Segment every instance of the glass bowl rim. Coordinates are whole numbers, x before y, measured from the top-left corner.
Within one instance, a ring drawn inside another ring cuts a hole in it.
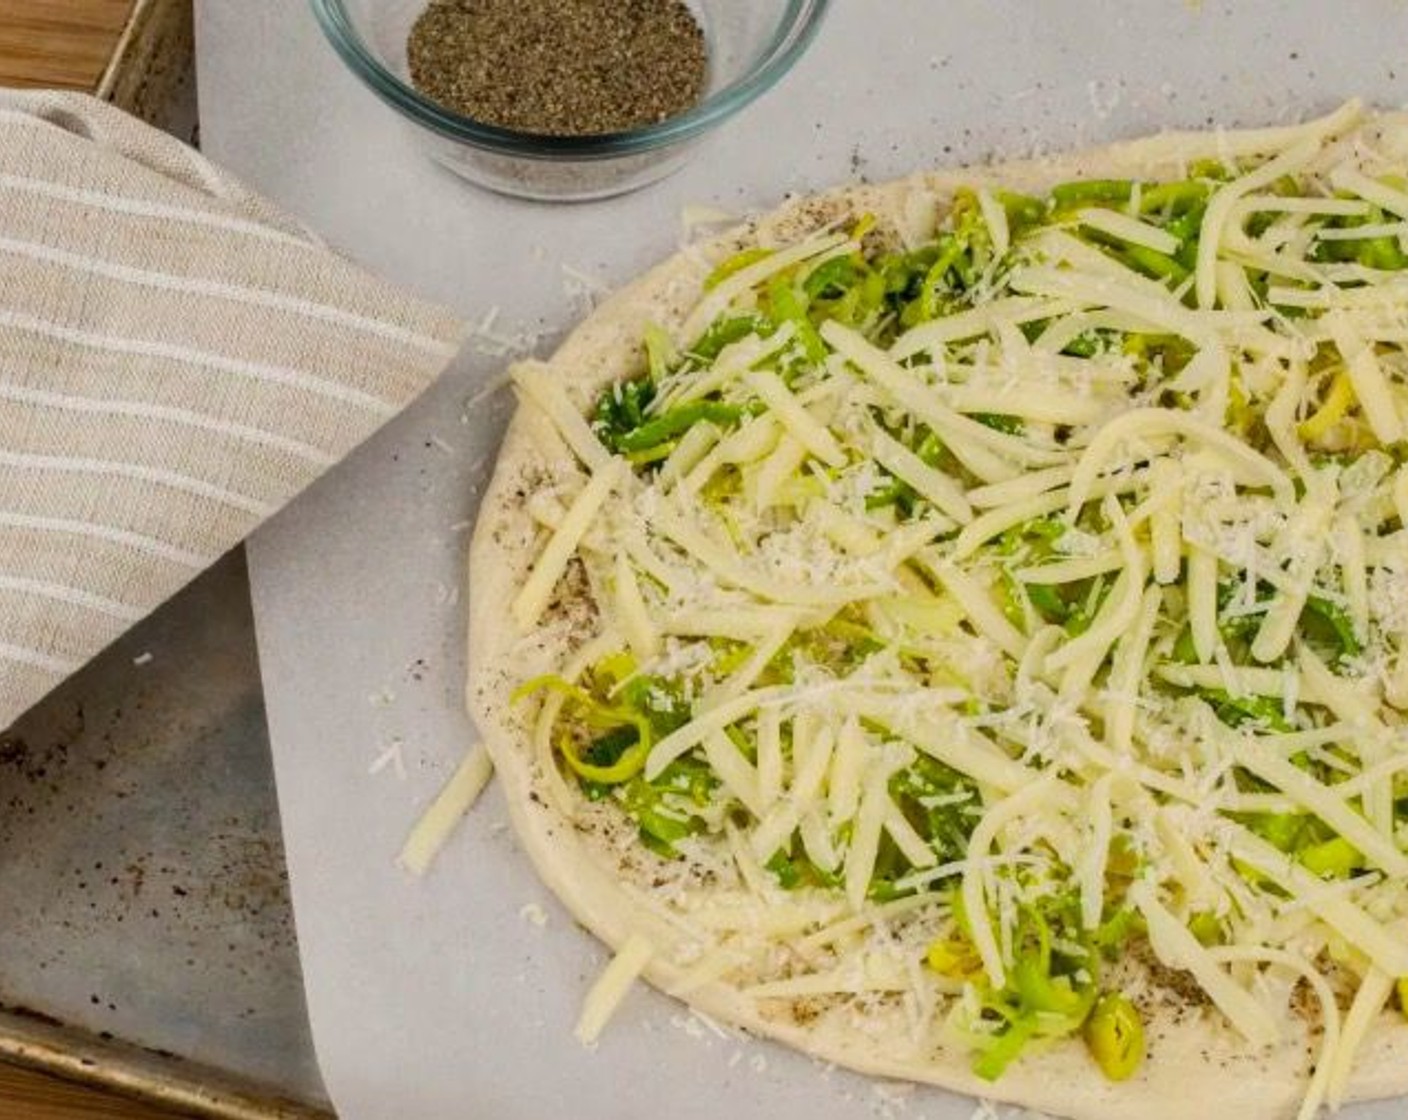
[[[620,132],[575,136],[557,136],[523,132],[479,122],[438,105],[393,73],[358,33],[341,0],[309,0],[325,36],[349,68],[383,100],[414,121],[453,140],[498,153],[537,159],[597,159],[644,153],[695,138],[752,102],[782,79],[813,40],[831,0],[788,0],[776,29],[761,56],[762,61],[740,79],[705,98],[686,111],[660,122]]]

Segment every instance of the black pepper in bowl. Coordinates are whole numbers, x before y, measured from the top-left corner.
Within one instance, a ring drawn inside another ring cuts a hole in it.
[[[599,135],[657,123],[688,109],[704,95],[708,55],[702,30],[683,0],[433,0],[413,25],[407,45],[411,82],[423,94],[448,109],[478,121],[523,132],[554,136]]]

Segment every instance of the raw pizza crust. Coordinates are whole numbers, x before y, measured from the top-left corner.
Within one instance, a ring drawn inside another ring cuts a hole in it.
[[[694,955],[698,946],[648,898],[655,859],[636,845],[612,844],[635,826],[587,804],[535,759],[527,704],[510,704],[513,688],[534,675],[555,670],[600,624],[595,605],[583,599],[585,580],[565,577],[542,623],[524,637],[507,611],[542,542],[526,506],[534,490],[579,475],[577,463],[546,417],[532,405],[520,405],[506,434],[473,538],[470,556],[468,705],[492,756],[519,836],[541,877],[581,923],[616,950],[633,934],[644,934],[657,949],[643,975],[667,993],[687,975],[675,959]],[[1182,1120],[1194,1112],[1205,1120],[1270,1120],[1295,1114],[1318,1050],[1319,1033],[1299,1019],[1286,1042],[1272,1052],[1251,1053],[1214,1010],[1165,995],[1146,1023],[1149,1056],[1133,1079],[1115,1084],[1102,1075],[1077,1037],[1025,1053],[994,1083],[972,1074],[969,1054],[956,1047],[912,1043],[906,1016],[896,1007],[798,1009],[791,1000],[759,1000],[746,995],[743,984],[712,982],[683,996],[688,1004],[720,1020],[787,1043],[818,1058],[870,1074],[919,1082],[1085,1120]],[[869,212],[892,241],[918,244],[932,232],[937,211],[957,186],[985,186],[1037,193],[1070,178],[1180,178],[1187,160],[1259,151],[1245,133],[1178,133],[1050,158],[938,172],[923,172],[888,184],[855,186],[796,200],[703,246],[680,251],[608,299],[577,327],[544,366],[585,413],[603,385],[641,374],[640,340],[646,323],[677,328],[697,299],[713,263],[745,246],[787,244],[821,227]],[[1408,1026],[1397,1013],[1384,1012],[1360,1051],[1348,1098],[1378,1098],[1408,1093]],[[1372,116],[1359,130],[1383,150],[1408,154],[1408,114]]]

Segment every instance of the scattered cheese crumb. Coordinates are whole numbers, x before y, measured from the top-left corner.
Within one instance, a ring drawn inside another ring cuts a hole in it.
[[[895,1083],[878,1083],[871,1086],[872,1097],[870,1102],[872,1115],[878,1116],[883,1120],[893,1120],[897,1117],[908,1112],[910,1102],[915,1086]]]
[[[403,754],[403,742],[399,739],[393,739],[368,767],[368,774],[373,776],[378,774],[390,764],[398,780],[405,781],[406,773]]]
[[[693,1014],[703,1025],[720,1039],[730,1040],[733,1036],[713,1018],[701,1011],[696,1009]]]
[[[701,1022],[694,1014],[678,1014],[671,1017],[670,1022],[672,1026],[694,1039],[703,1039],[705,1032]]]
[[[737,215],[719,207],[706,204],[689,204],[682,206],[680,214],[681,231],[680,238],[681,247],[693,242],[702,234],[708,234],[719,227],[734,224],[740,220]]]
[[[1122,92],[1117,83],[1093,79],[1087,83],[1087,92],[1092,110],[1099,119],[1108,119],[1119,105],[1122,99]]]
[[[508,371],[504,371],[486,382],[463,402],[461,418],[462,423],[468,423],[470,413],[486,400],[502,392],[512,384],[511,376]]]
[[[505,332],[495,329],[501,310],[496,306],[490,308],[476,324],[471,325],[468,336],[468,345],[474,352],[491,357],[506,357],[519,356],[530,353],[541,335],[527,331]]]
[[[599,279],[564,262],[561,266],[564,290],[576,310],[583,314],[590,313],[608,292],[607,285]]]

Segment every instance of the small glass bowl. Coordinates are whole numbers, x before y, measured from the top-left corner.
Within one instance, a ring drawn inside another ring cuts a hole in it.
[[[417,127],[437,162],[476,184],[508,195],[545,200],[588,200],[623,193],[654,182],[682,166],[696,142],[775,84],[790,68],[815,35],[830,0],[686,0],[703,30],[709,56],[705,96],[688,110],[665,121],[622,132],[586,136],[558,137],[525,133],[486,124],[448,110],[414,90],[409,78],[406,44],[412,25],[429,0],[311,0],[313,10],[330,42],[355,75]]]

